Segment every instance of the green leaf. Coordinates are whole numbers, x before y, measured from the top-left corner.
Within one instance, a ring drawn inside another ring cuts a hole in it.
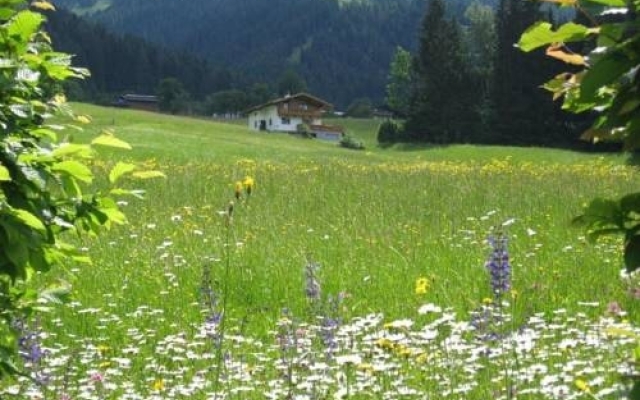
[[[637,380],[634,384],[629,394],[629,400],[640,400],[640,380]]]
[[[15,13],[15,10],[11,8],[4,7],[0,7],[0,21],[5,21],[12,17]]]
[[[165,174],[159,171],[149,170],[151,171],[137,171],[132,174],[132,176],[138,179],[142,179],[161,178],[165,178],[166,176]]]
[[[104,133],[94,139],[91,143],[93,145],[100,145],[104,146],[120,148],[130,150],[131,146],[126,142],[119,139],[108,133]]]
[[[627,194],[621,198],[619,202],[622,212],[627,213],[633,212],[640,213],[640,191],[635,193]]]
[[[632,272],[640,268],[640,236],[634,236],[625,244],[624,253],[624,260],[626,269],[628,272]]]
[[[91,158],[93,151],[90,146],[86,145],[77,144],[69,143],[65,143],[56,148],[52,152],[53,157],[63,157],[72,155],[84,158]]]
[[[547,22],[537,22],[530,27],[522,34],[518,45],[521,50],[528,52],[540,47],[554,43],[580,41],[586,39],[592,32],[588,27],[571,22],[565,24],[559,27],[557,31],[552,31],[552,25]]]
[[[7,31],[10,36],[17,36],[24,42],[28,41],[38,30],[44,21],[44,15],[26,10],[18,13],[9,25]]]
[[[40,138],[45,138],[55,142],[57,141],[57,136],[56,132],[50,129],[44,128],[40,128],[32,130],[29,132],[34,136]]]
[[[11,177],[9,171],[5,166],[1,165],[0,166],[0,181],[11,181]]]
[[[118,180],[123,176],[132,172],[136,170],[136,166],[130,163],[118,162],[111,170],[109,174],[109,181],[114,184]]]
[[[112,222],[117,224],[122,225],[126,223],[126,217],[124,213],[120,211],[117,207],[99,207],[97,210],[107,217],[108,221],[103,224],[109,226],[108,222]]]
[[[93,177],[92,173],[87,166],[77,161],[73,160],[66,160],[55,164],[51,167],[52,171],[65,173],[81,181],[88,183],[92,181]]]
[[[46,230],[45,226],[41,220],[33,214],[28,211],[21,209],[16,208],[8,210],[8,213],[17,219],[24,224],[38,231],[43,232]]]
[[[625,56],[622,52],[615,51],[606,54],[602,57],[586,71],[581,82],[580,97],[582,101],[590,101],[595,98],[599,89],[605,86],[613,83],[620,79],[622,75],[626,73],[637,63]]]
[[[622,8],[627,6],[625,0],[581,0],[588,3],[592,3],[602,5],[619,8]]]

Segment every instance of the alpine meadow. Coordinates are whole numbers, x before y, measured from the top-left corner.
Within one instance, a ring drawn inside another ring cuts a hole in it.
[[[221,47],[194,48],[208,41],[197,3],[135,1],[80,0],[48,1],[0,0],[0,270],[0,399],[57,400],[145,400],[496,399],[640,399],[640,201],[637,151],[640,119],[638,1],[606,0],[487,1],[303,0],[296,6],[287,0],[273,2],[212,0],[200,12],[221,24],[232,14],[238,25],[225,37],[223,25],[212,28]],[[259,54],[236,47],[245,38],[261,32]],[[82,61],[101,59],[101,63],[78,68],[69,53],[75,47]],[[368,68],[358,72],[340,65],[360,56]],[[397,20],[386,39],[378,27]],[[277,12],[288,9],[301,13],[292,19]],[[168,36],[167,20],[181,27]],[[262,24],[275,14],[272,29]],[[361,50],[378,44],[380,53]],[[410,23],[412,40],[403,36]]]

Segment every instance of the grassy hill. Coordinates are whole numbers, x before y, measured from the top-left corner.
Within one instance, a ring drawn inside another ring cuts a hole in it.
[[[84,136],[89,137],[103,129],[110,129],[133,145],[135,158],[153,157],[174,160],[180,162],[191,160],[206,160],[223,163],[231,162],[239,158],[248,158],[281,161],[303,158],[332,157],[367,162],[403,161],[407,162],[424,160],[433,161],[456,161],[483,162],[508,158],[521,162],[552,163],[567,164],[602,160],[623,165],[627,160],[627,156],[611,153],[607,154],[585,153],[563,150],[529,147],[477,146],[461,145],[435,147],[415,145],[398,145],[384,149],[377,146],[377,129],[382,120],[344,118],[328,119],[327,123],[343,125],[347,132],[365,143],[366,151],[354,151],[341,148],[332,142],[303,139],[293,135],[257,133],[248,129],[245,120],[222,122],[204,119],[189,118],[131,110],[116,109],[76,103],[73,110],[91,116],[93,122]]]

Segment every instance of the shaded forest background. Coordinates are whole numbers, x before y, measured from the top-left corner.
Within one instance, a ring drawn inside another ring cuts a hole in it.
[[[574,117],[563,112],[539,86],[566,67],[543,56],[522,53],[514,46],[519,36],[532,22],[541,18],[553,21],[571,18],[552,7],[542,8],[534,2],[519,0],[282,0],[192,0],[188,2],[172,0],[57,0],[58,10],[49,16],[48,28],[59,49],[76,55],[75,64],[91,69],[92,78],[85,82],[74,82],[67,90],[72,99],[108,104],[124,92],[154,94],[170,92],[175,100],[169,111],[204,115],[235,113],[279,95],[301,91],[308,91],[329,101],[352,116],[370,116],[374,109],[389,109],[408,122],[386,139],[438,143],[478,143],[586,147],[576,137],[591,122],[588,116]],[[395,64],[401,52],[408,54],[408,68],[400,72]],[[399,107],[392,97],[404,92],[405,104]],[[396,94],[389,88],[399,79]]]

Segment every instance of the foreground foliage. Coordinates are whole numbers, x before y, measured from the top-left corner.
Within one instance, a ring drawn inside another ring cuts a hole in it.
[[[14,363],[20,345],[24,345],[25,339],[22,335],[26,317],[36,308],[43,308],[48,303],[56,301],[66,290],[66,285],[58,284],[40,293],[27,285],[35,273],[44,272],[68,260],[87,261],[87,257],[78,253],[75,246],[63,241],[65,232],[87,232],[93,234],[101,227],[124,223],[125,219],[112,196],[133,193],[124,189],[86,190],[95,178],[91,166],[95,153],[94,146],[109,146],[119,148],[131,148],[127,144],[106,133],[94,138],[90,144],[75,144],[65,130],[66,126],[49,122],[54,115],[66,114],[70,122],[78,124],[89,122],[86,116],[74,116],[69,109],[60,90],[62,82],[69,78],[81,78],[88,75],[86,70],[71,67],[71,56],[53,50],[48,35],[40,29],[45,20],[40,11],[54,9],[48,1],[32,2],[30,11],[25,1],[6,0],[0,2],[0,53],[2,60],[0,87],[0,359],[0,377],[17,373]],[[115,186],[120,178],[134,172],[136,166],[120,163],[109,174],[109,180]],[[38,356],[21,348],[22,356],[30,359]]]

